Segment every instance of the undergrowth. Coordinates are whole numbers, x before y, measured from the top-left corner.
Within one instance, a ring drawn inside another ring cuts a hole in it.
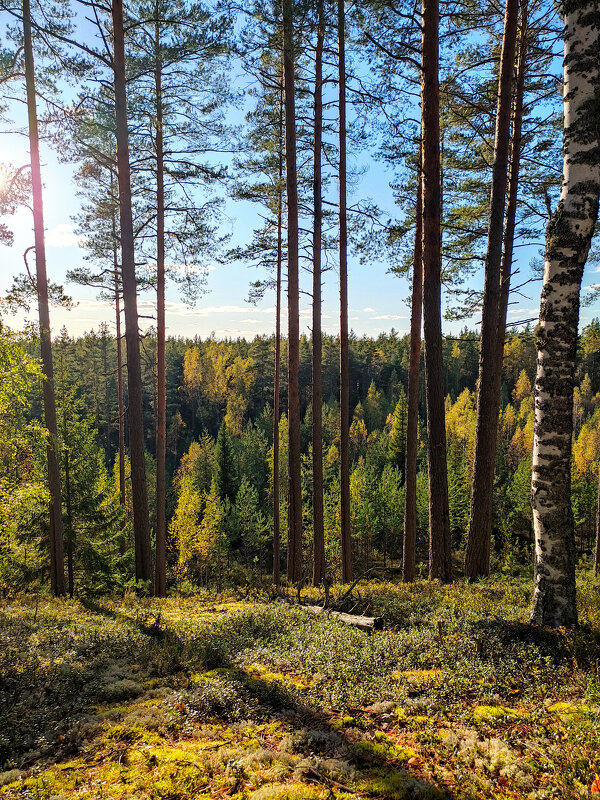
[[[132,598],[92,604],[24,597],[5,602],[0,608],[0,798],[91,798],[189,800],[200,798],[472,798],[588,798],[600,767],[600,584],[586,574],[579,583],[581,627],[576,631],[542,631],[526,624],[531,584],[515,579],[459,585],[367,583],[347,596],[347,587],[333,587],[330,602],[346,609],[385,617],[386,630],[370,634],[294,605],[295,597],[240,599],[204,595],[160,601]],[[318,592],[304,591],[306,600],[317,601]]]

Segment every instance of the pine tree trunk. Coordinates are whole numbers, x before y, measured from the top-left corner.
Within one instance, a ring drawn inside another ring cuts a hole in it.
[[[575,546],[574,523],[571,505],[571,452],[574,373],[578,333],[580,287],[583,271],[597,219],[600,190],[600,96],[597,89],[600,79],[600,16],[597,1],[579,0],[563,4],[565,31],[564,85],[563,182],[558,207],[547,228],[544,278],[537,335],[538,362],[535,389],[535,416],[532,481],[532,500],[535,546],[534,589],[531,620],[540,625],[569,627],[577,623],[575,579]]]
[[[280,491],[279,466],[280,462],[279,451],[279,416],[281,341],[281,305],[282,271],[282,254],[283,172],[284,146],[283,137],[284,133],[283,114],[283,86],[280,96],[279,132],[277,218],[276,292],[275,366],[274,385],[273,424],[273,581],[276,587],[280,587]]]
[[[287,210],[288,262],[288,470],[289,474],[288,511],[288,544],[287,573],[288,581],[295,583],[301,579],[302,569],[302,507],[301,484],[300,443],[299,371],[299,264],[298,241],[298,204],[296,155],[294,33],[294,0],[283,0],[283,23],[284,43],[283,50],[284,72]]]
[[[72,509],[71,495],[70,466],[69,450],[66,445],[67,437],[66,413],[63,410],[63,427],[64,459],[65,483],[65,496],[67,527],[66,543],[67,549],[67,569],[68,591],[69,597],[74,598],[74,533]]]
[[[113,247],[113,258],[115,305],[116,337],[117,361],[117,383],[119,426],[119,475],[120,501],[124,513],[126,509],[125,464],[125,416],[123,386],[122,341],[121,329],[120,284],[118,257],[118,246],[115,211],[113,211],[112,225]],[[125,550],[123,541],[122,554]]]
[[[342,582],[347,583],[353,579],[353,565],[350,520],[350,498],[349,413],[349,360],[348,315],[347,258],[346,157],[346,82],[345,59],[345,17],[344,0],[338,0],[337,7],[338,37],[338,78],[339,100],[339,248],[340,314],[340,505]]]
[[[318,23],[315,59],[314,133],[314,162],[313,195],[314,212],[313,223],[313,286],[312,351],[312,456],[313,478],[313,548],[314,552],[313,577],[313,584],[318,587],[325,579],[325,554],[324,531],[322,438],[322,361],[321,286],[322,207],[321,153],[322,143],[322,60],[325,25],[323,0],[317,0]]]
[[[148,502],[145,468],[145,453],[143,419],[141,365],[139,340],[133,223],[132,212],[130,173],[123,13],[123,0],[112,0],[112,12],[114,47],[113,67],[114,77],[116,130],[122,265],[123,299],[125,315],[125,333],[127,357],[129,439],[130,449],[134,538],[135,546],[135,580],[152,583],[152,572]]]
[[[594,572],[595,576],[600,576],[600,470],[599,468],[598,475],[597,507],[595,526],[595,538],[594,561]]]
[[[422,161],[420,144],[416,203],[412,298],[411,311],[406,430],[404,534],[403,539],[403,582],[413,582],[416,577],[417,502],[416,489],[418,432],[418,410],[423,288],[422,234]]]
[[[528,17],[526,0],[521,3],[521,15],[519,37],[519,52],[514,97],[510,162],[508,185],[508,195],[500,280],[500,307],[496,347],[494,395],[500,399],[502,384],[503,360],[513,254],[518,196],[521,149],[522,145],[522,121],[525,77],[527,54]]]
[[[437,0],[423,0],[422,51],[423,66],[422,73],[423,207],[423,306],[428,446],[430,537],[429,548],[429,578],[450,581],[452,576],[447,472],[441,318],[441,208],[439,101],[439,10]]]
[[[507,0],[506,4],[497,103],[494,162],[492,176],[481,329],[476,432],[469,530],[465,559],[465,575],[472,579],[489,574],[494,478],[500,395],[496,391],[498,330],[500,317],[501,271],[504,218],[508,172],[513,75],[518,24],[518,0]]]
[[[156,187],[157,287],[157,397],[156,420],[156,545],[155,568],[155,592],[158,597],[166,597],[166,404],[165,317],[165,204],[164,171],[163,114],[162,81],[162,65],[160,59],[160,40],[159,9],[157,3],[155,9],[156,16],[155,29],[155,72],[156,118],[155,146],[156,150]]]
[[[43,380],[42,385],[45,426],[49,434],[47,453],[48,486],[50,497],[50,572],[52,592],[58,597],[65,594],[64,558],[64,530],[62,512],[61,487],[58,448],[57,423],[50,324],[44,229],[43,203],[35,81],[35,69],[33,51],[29,0],[23,0],[23,25],[26,89],[30,151],[36,269],[36,280],[39,317],[39,329]]]

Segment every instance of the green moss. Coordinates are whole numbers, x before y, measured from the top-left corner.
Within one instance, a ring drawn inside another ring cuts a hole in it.
[[[341,730],[348,727],[353,727],[356,725],[356,721],[354,717],[350,716],[343,716],[333,720],[330,726],[333,730]]]
[[[493,706],[481,705],[473,709],[473,719],[476,724],[487,724],[497,722],[501,722],[519,719],[528,716],[523,712],[518,712],[512,709],[502,706]]]
[[[408,748],[403,748],[397,745],[384,735],[379,734],[378,741],[364,739],[359,741],[352,746],[352,750],[357,757],[368,761],[377,759],[394,760],[401,762],[405,762],[416,756],[415,751]]]
[[[361,789],[373,796],[393,800],[406,800],[413,796],[412,789],[414,785],[414,781],[404,772],[392,770],[361,783]]]
[[[318,800],[332,795],[326,790],[300,784],[275,784],[262,787],[250,793],[249,800]]]
[[[550,706],[548,710],[558,716],[562,722],[568,723],[581,722],[588,720],[590,717],[590,710],[589,706],[582,704],[577,706],[566,702],[558,702]]]

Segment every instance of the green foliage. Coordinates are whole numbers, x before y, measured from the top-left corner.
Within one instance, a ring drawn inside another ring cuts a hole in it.
[[[575,632],[537,630],[528,625],[529,582],[507,578],[466,585],[363,583],[351,602],[385,617],[387,629],[370,635],[323,615],[318,617],[288,603],[242,602],[207,594],[166,600],[106,599],[100,605],[19,597],[0,608],[0,703],[5,723],[0,730],[0,797],[12,800],[25,796],[74,798],[101,790],[104,798],[120,798],[133,791],[155,800],[165,796],[194,800],[219,792],[233,796],[240,780],[248,797],[312,797],[326,800],[334,780],[340,798],[370,793],[382,797],[446,797],[449,784],[460,785],[460,797],[496,798],[500,784],[519,798],[534,794],[541,800],[582,795],[600,768],[597,745],[599,691],[594,653],[598,642],[598,584],[588,573],[579,574],[582,629]],[[331,600],[339,600],[347,589],[332,586]]]
[[[221,500],[228,499],[231,503],[235,502],[238,484],[236,463],[235,462],[231,435],[224,420],[219,430],[216,443],[215,454],[215,466],[214,479],[217,492]]]
[[[397,468],[403,476],[404,473],[405,463],[406,436],[407,414],[407,400],[403,385],[401,386],[398,400],[393,413],[390,436],[389,451],[388,457],[391,464]]]

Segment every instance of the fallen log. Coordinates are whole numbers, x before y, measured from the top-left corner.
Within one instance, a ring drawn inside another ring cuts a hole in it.
[[[374,630],[379,631],[383,630],[384,626],[384,622],[383,617],[372,617],[356,615],[329,610],[320,606],[306,605],[300,606],[314,614],[320,615],[324,614],[343,623],[350,625],[369,632]]]

